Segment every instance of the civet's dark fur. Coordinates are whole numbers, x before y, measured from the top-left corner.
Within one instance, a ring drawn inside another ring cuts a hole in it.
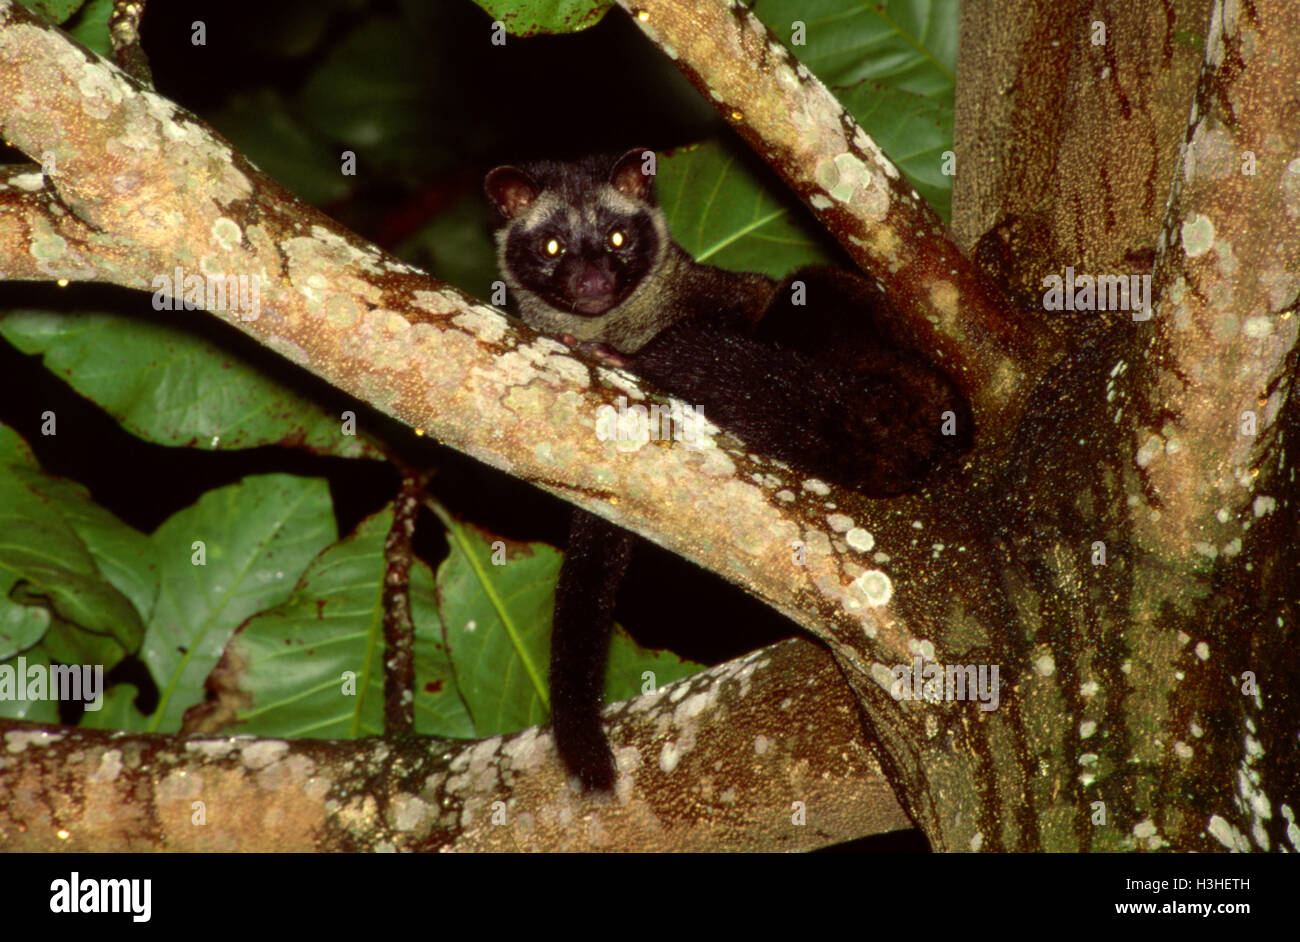
[[[967,402],[947,375],[922,356],[905,350],[877,309],[877,296],[864,278],[827,268],[803,268],[779,284],[761,275],[696,264],[670,237],[639,148],[620,156],[595,156],[571,163],[546,161],[492,170],[485,179],[485,191],[500,217],[496,235],[500,268],[522,318],[538,329],[593,350],[702,410],[706,418],[735,433],[757,451],[875,498],[915,491],[933,470],[969,449],[974,428]],[[569,548],[557,588],[551,659],[552,716],[559,754],[586,789],[609,790],[616,778],[613,759],[599,718],[615,596],[635,539],[621,529],[578,509],[574,515]],[[943,435],[940,428],[947,412],[954,414],[956,434]],[[793,303],[797,282],[802,282],[806,304]]]

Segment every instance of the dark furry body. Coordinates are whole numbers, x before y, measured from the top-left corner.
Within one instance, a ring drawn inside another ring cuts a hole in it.
[[[595,157],[571,164],[549,162],[492,171],[484,185],[504,221],[497,232],[501,267],[525,320],[542,330],[588,346],[692,405],[759,451],[813,475],[878,498],[916,491],[928,476],[970,448],[974,424],[965,398],[945,373],[894,336],[873,286],[860,276],[827,268],[804,268],[778,284],[762,275],[730,272],[694,263],[668,234],[648,179],[631,170],[643,152],[631,151],[621,157]],[[599,717],[616,594],[637,538],[599,518],[577,509],[557,590],[551,656],[552,714],[558,752],[585,789],[609,790],[614,784],[615,766]],[[807,304],[793,304],[795,282],[800,282]],[[955,433],[941,434],[946,417]]]

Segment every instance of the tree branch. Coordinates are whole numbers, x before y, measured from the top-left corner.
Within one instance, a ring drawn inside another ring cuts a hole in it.
[[[622,781],[616,797],[603,802],[582,799],[568,788],[549,733],[536,729],[470,744],[424,739],[329,741],[159,736],[47,727],[0,719],[0,846],[12,851],[202,851],[695,850],[801,850],[911,826],[862,740],[857,710],[824,648],[792,640],[609,708],[619,763],[636,768],[646,755],[652,764]]]

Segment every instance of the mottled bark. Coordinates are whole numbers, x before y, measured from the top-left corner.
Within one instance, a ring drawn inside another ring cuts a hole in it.
[[[470,744],[417,738],[343,741],[293,741],[125,734],[0,722],[0,849],[30,851],[391,851],[724,850],[728,849],[805,850],[909,826],[882,773],[861,739],[856,707],[824,648],[794,640],[700,674],[606,711],[620,764],[638,766],[649,755],[654,764],[623,780],[613,800],[583,799],[567,785],[549,733],[536,729]]]

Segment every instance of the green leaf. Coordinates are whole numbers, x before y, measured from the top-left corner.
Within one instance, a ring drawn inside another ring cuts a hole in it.
[[[111,687],[104,695],[100,710],[87,709],[78,725],[82,728],[108,730],[123,730],[135,732],[144,732],[148,726],[148,718],[135,707],[134,701],[138,695],[137,687],[127,683],[121,683]]]
[[[49,611],[44,607],[19,604],[6,598],[0,598],[0,662],[5,661],[37,644],[48,630],[51,622]]]
[[[747,164],[715,141],[659,160],[656,190],[674,239],[698,261],[735,270],[762,272],[777,278],[802,265],[828,262],[833,258],[825,251],[806,211],[795,201],[780,199],[778,185],[770,186]]]
[[[596,24],[613,4],[613,0],[474,0],[477,4],[497,21],[502,22],[510,34],[523,37],[544,33],[568,33],[580,31]]]
[[[288,602],[247,621],[230,642],[221,664],[209,682],[219,697],[229,694],[238,704],[239,731],[263,736],[350,738],[384,733],[384,651],[382,593],[385,539],[392,525],[391,508],[364,521],[352,535],[321,553],[310,565]],[[424,734],[470,738],[474,731],[454,686],[452,670],[441,643],[441,630],[434,603],[433,574],[425,564],[415,559],[411,571],[411,604],[416,633],[416,730]],[[346,674],[354,691],[345,691]]]
[[[439,514],[448,529],[451,552],[437,572],[438,594],[446,641],[460,689],[479,736],[507,733],[545,722],[548,716],[546,680],[555,585],[562,559],[558,550],[541,543],[521,544],[496,538]],[[606,685],[606,701],[612,702],[640,695],[644,671],[654,672],[657,685],[697,672],[702,666],[636,645],[621,628],[615,630]]]
[[[831,88],[855,118],[897,164],[911,183],[945,221],[949,218],[952,178],[939,172],[942,152],[952,148],[955,73],[959,31],[959,0],[763,0],[754,9],[763,21],[817,77]],[[805,44],[793,44],[800,23]]]
[[[7,425],[0,424],[0,464],[38,468],[39,464],[30,446],[20,434]]]
[[[85,0],[21,0],[21,5],[36,13],[50,22],[56,24],[61,24],[81,7]]]
[[[72,37],[89,49],[108,58],[111,53],[111,39],[109,31],[109,20],[113,5],[113,0],[89,0],[70,26],[69,32]]]
[[[834,90],[844,105],[898,165],[913,187],[946,219],[950,210],[952,178],[941,173],[942,154],[953,146],[953,81],[957,36],[956,0],[915,0],[874,4],[851,0],[765,0],[755,8],[764,21],[788,45],[795,37],[795,24],[802,24],[804,44],[789,48]],[[728,148],[714,142],[660,159],[656,187],[674,238],[698,261],[742,271],[759,271],[778,278],[803,265],[835,263],[837,258],[814,219],[779,183]]]
[[[0,717],[44,723],[59,723],[57,701],[46,698],[35,700],[24,698],[18,699],[16,695],[19,673],[26,674],[34,667],[48,676],[50,661],[48,655],[38,646],[15,659],[0,664]]]
[[[49,628],[41,640],[41,646],[48,654],[52,662],[67,665],[98,665],[104,670],[110,670],[129,653],[120,643],[108,636],[93,633],[58,617],[51,619]]]
[[[115,552],[130,543],[129,529],[89,502],[76,487],[56,482],[32,468],[0,463],[0,566],[0,591],[10,602],[29,607],[47,608],[50,615],[77,628],[111,640],[124,654],[136,650],[143,633],[143,622],[137,608],[100,570],[81,530],[91,534],[101,552]],[[16,622],[20,637],[12,642],[16,645],[30,640],[31,622],[24,628],[10,610],[5,615],[5,623]],[[119,531],[120,542],[114,543],[113,523]],[[124,583],[132,580],[122,571],[118,572]],[[140,586],[141,598],[148,594],[146,587]]]
[[[367,438],[342,434],[340,419],[233,355],[174,325],[157,320],[88,313],[71,314],[26,310],[0,315],[0,334],[22,352],[43,354],[46,367],[66,381],[72,388],[106,410],[134,435],[157,444],[213,449],[227,449],[279,445],[346,457],[377,457]]]
[[[959,35],[959,0],[762,0],[755,9],[762,20],[826,85],[841,87],[868,80],[933,98],[952,97]],[[797,21],[805,24],[805,45],[791,45]]]
[[[0,496],[0,518],[8,522],[6,537],[0,543],[0,566],[10,566],[0,574],[0,662],[42,641],[55,660],[67,664],[101,664],[106,670],[136,648],[143,633],[143,619],[152,609],[157,591],[157,571],[149,539],[94,503],[85,487],[41,472],[24,440],[9,428],[0,426]],[[86,622],[77,617],[64,594],[81,588],[91,592],[86,605],[114,619],[112,626],[96,618]],[[28,566],[32,559],[40,560],[35,571]]]
[[[248,617],[283,603],[312,558],[337,537],[327,482],[285,475],[247,477],[242,482],[210,492],[163,523],[151,537],[158,553],[161,577],[159,597],[142,645],[142,659],[152,672],[160,691],[160,702],[150,721],[150,731],[178,730],[185,710],[204,699],[203,683],[237,627]],[[203,543],[204,565],[194,564],[195,542]]]
[[[953,147],[953,106],[905,90],[864,82],[838,92],[840,100],[869,132],[876,142],[897,165],[914,188],[946,222],[950,218],[952,178],[941,172],[944,153]]]
[[[43,607],[20,604],[9,599],[8,595],[18,580],[17,574],[11,573],[6,577],[0,574],[0,663],[36,644],[48,629],[51,620],[49,610]],[[38,464],[30,448],[22,436],[8,426],[0,425],[0,470],[13,472],[20,468],[36,468]]]
[[[621,626],[616,628],[612,639],[605,685],[605,703],[613,703],[641,695],[646,681],[645,673],[652,672],[656,689],[681,678],[690,676],[705,669],[704,665],[681,658],[671,652],[648,649],[638,645]]]
[[[479,736],[511,732],[547,721],[547,661],[554,585],[559,569],[559,554],[548,546],[501,542],[505,565],[493,565],[494,549],[486,534],[473,527],[445,518],[451,552],[438,570],[436,582],[445,639],[463,696]]]
[[[147,619],[152,611],[158,593],[158,572],[155,548],[147,536],[126,524],[92,500],[89,491],[82,485],[25,468],[12,468],[11,472],[34,493],[39,495],[51,506],[57,507],[62,518],[82,541],[102,575],[130,601],[143,620]]]

